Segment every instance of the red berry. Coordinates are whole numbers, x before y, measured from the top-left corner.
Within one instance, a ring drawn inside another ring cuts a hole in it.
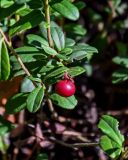
[[[61,80],[56,84],[55,89],[56,93],[64,97],[68,97],[74,95],[74,94],[76,90],[76,89],[75,85],[73,81],[69,79],[63,79],[65,80]]]

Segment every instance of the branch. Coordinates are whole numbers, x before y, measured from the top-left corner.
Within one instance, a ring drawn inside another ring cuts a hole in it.
[[[5,43],[6,43],[8,48],[9,48],[11,52],[16,58],[21,67],[24,71],[27,76],[31,76],[30,72],[29,71],[26,67],[22,61],[20,57],[16,52],[12,46],[12,45],[11,41],[8,40],[1,28],[0,27],[0,32],[4,39]],[[35,81],[32,81],[35,87],[37,87],[37,83],[36,85]],[[45,89],[45,84],[44,86],[43,82],[41,82],[42,85]]]
[[[53,48],[53,41],[51,35],[50,22],[50,17],[49,4],[48,0],[44,0],[44,4],[45,14],[45,18],[46,22],[48,25],[47,30],[47,34],[49,45],[49,46]]]
[[[70,148],[75,148],[88,147],[92,147],[100,145],[98,144],[100,143],[94,142],[90,142],[80,143],[76,143],[72,144],[66,143],[53,137],[51,137],[48,139],[63,146]]]
[[[28,70],[24,64],[19,56],[18,54],[17,56],[17,54],[12,46],[12,43],[9,41],[8,40],[1,28],[0,27],[0,32],[4,39],[8,47],[13,55],[15,56],[21,67],[24,71],[27,76],[31,76],[30,72]]]
[[[82,143],[74,143],[72,144],[66,143],[61,140],[59,140],[54,137],[47,137],[47,140],[49,140],[53,142],[61,145],[69,148],[75,149],[83,147],[94,147],[99,145],[99,143],[97,142],[87,142],[89,141]],[[35,136],[37,138],[38,138],[42,141],[43,141],[45,140],[37,135],[32,135]]]
[[[48,98],[47,101],[49,108],[50,112],[52,113],[52,117],[55,119],[58,119],[58,114],[55,112],[52,101],[50,101],[52,100]]]

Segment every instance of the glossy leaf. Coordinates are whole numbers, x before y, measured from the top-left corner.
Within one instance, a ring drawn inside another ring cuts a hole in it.
[[[46,53],[41,53],[44,52],[34,47],[27,46],[23,46],[23,47],[18,48],[15,50],[16,52],[20,57],[24,63],[33,62],[38,60],[42,60],[47,58],[48,57],[44,54]],[[11,56],[10,60],[12,61],[10,62],[17,62],[17,58],[16,60],[15,56]]]
[[[64,34],[61,29],[60,27],[51,27],[51,32],[52,38],[56,47],[58,51],[62,51],[60,50],[64,49],[65,45],[65,38]]]
[[[112,73],[112,81],[114,84],[123,82],[127,80],[128,80],[128,69],[124,68],[120,68],[120,69]]]
[[[10,74],[10,62],[8,52],[8,50],[5,43],[3,39],[0,39],[0,80],[7,80]]]
[[[16,14],[22,17],[28,14],[32,11],[28,6],[24,5],[24,6],[20,8],[20,9],[16,11]],[[12,25],[11,24],[11,26],[12,26]]]
[[[68,71],[69,74],[74,77],[75,76],[77,76],[85,72],[86,70],[82,67],[77,66],[75,67],[70,67]]]
[[[10,35],[13,36],[17,33],[21,32],[23,31],[34,27],[41,23],[41,22],[44,17],[41,11],[39,10],[34,10],[32,11],[28,14],[24,16],[17,22],[12,26],[9,32]]]
[[[20,5],[15,3],[6,8],[0,8],[0,19],[1,21],[5,18],[13,14],[14,13],[24,5]]]
[[[56,55],[57,54],[56,50],[52,49],[54,48],[49,47],[49,45],[47,41],[43,38],[37,35],[31,34],[27,36],[28,42],[30,44],[36,47],[44,50],[47,54],[52,55]]]
[[[75,97],[74,96],[68,97],[63,97],[55,93],[51,95],[50,98],[52,99],[53,103],[60,107],[64,108],[65,109],[74,109],[77,104],[77,101]]]
[[[119,147],[119,148],[122,147],[124,141],[124,137],[120,132],[118,128],[118,124],[119,122],[114,118],[108,115],[103,115],[98,125],[98,128],[100,128],[102,132],[115,142]]]
[[[38,35],[32,34],[28,34],[30,35],[27,35],[28,44],[29,44],[40,47],[40,49],[43,45],[44,47],[47,46],[48,48],[49,45],[47,41],[42,37]]]
[[[19,112],[26,107],[26,103],[27,95],[26,93],[19,93],[17,94],[12,97],[8,99],[6,106],[6,113],[10,114],[14,114]]]
[[[66,38],[65,41],[65,45],[66,47],[70,47],[75,45],[75,41],[74,40],[70,38]]]
[[[71,61],[76,60],[80,60],[84,58],[87,58],[89,61],[91,57],[92,57],[93,53],[98,53],[98,50],[94,47],[91,46],[87,44],[80,43],[76,46],[75,46],[73,51],[71,55],[70,54],[70,59]]]
[[[79,12],[76,6],[71,3],[67,0],[64,0],[59,3],[56,3],[51,6],[52,8],[65,17],[72,20],[77,20],[79,17]]]
[[[39,86],[33,90],[29,95],[27,99],[27,108],[29,111],[34,113],[35,112],[40,108],[42,100],[43,100],[44,94],[44,88],[41,86]]]
[[[65,55],[70,55],[71,54],[73,50],[70,48],[64,48],[60,53],[60,54]]]
[[[55,69],[51,72],[45,76],[45,80],[49,78],[55,77],[56,76],[60,76],[61,77],[64,73],[65,72],[69,69],[68,68],[63,66],[64,67],[60,67],[56,69]]]
[[[35,87],[31,80],[26,77],[27,78],[24,78],[21,84],[21,92],[23,93],[27,93],[32,92],[35,88]]]
[[[52,47],[43,46],[42,47],[47,54],[52,55],[57,55],[58,54],[55,49],[51,48]]]
[[[113,159],[117,159],[120,155],[122,151],[122,147],[118,148],[120,147],[116,144],[118,143],[114,143],[116,142],[114,141],[107,136],[105,136],[105,135],[101,137],[100,140],[100,145],[104,152],[107,153],[108,156]]]

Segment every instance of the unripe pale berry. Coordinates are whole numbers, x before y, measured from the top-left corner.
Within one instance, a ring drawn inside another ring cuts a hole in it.
[[[57,83],[55,87],[55,89],[56,93],[60,95],[60,96],[67,97],[74,95],[74,94],[76,90],[76,89],[75,85],[73,81],[69,79],[63,79],[65,80],[61,80],[58,82]]]

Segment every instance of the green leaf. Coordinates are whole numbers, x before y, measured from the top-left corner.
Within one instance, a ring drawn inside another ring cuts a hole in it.
[[[61,77],[64,73],[65,72],[69,69],[68,68],[63,66],[62,67],[56,68],[48,74],[45,76],[45,80],[49,78],[56,77],[57,76]]]
[[[122,68],[118,70],[114,72],[113,71],[112,78],[112,83],[117,84],[115,83],[120,83],[125,81],[128,80],[128,69],[124,68]]]
[[[30,33],[27,37],[28,41],[28,43],[36,47],[44,50],[47,54],[52,55],[56,55],[57,54],[56,50],[52,49],[54,48],[49,47],[49,44],[48,43],[44,38],[37,35],[31,34]]]
[[[21,92],[24,93],[32,92],[35,88],[35,87],[31,80],[29,79],[27,78],[29,77],[25,77],[22,82],[21,85]]]
[[[75,67],[70,67],[68,71],[68,72],[72,77],[77,76],[85,72],[86,70],[82,67],[77,66]]]
[[[42,0],[36,0],[38,1],[32,0],[26,4],[29,5],[30,8],[33,9],[42,8]]]
[[[51,7],[63,16],[69,19],[73,20],[77,20],[79,17],[79,12],[76,6],[75,6],[67,0],[64,0],[59,3],[56,3],[51,6]]]
[[[41,83],[41,79],[39,78],[34,77],[32,76],[28,76],[27,78],[32,81],[36,82],[40,84]]]
[[[73,50],[70,48],[64,48],[60,53],[60,54],[67,55],[71,54]]]
[[[30,1],[31,0],[15,0],[15,3],[20,4],[24,4]]]
[[[20,5],[15,3],[10,6],[6,8],[0,8],[0,20],[1,22],[4,18],[8,17],[14,13],[24,5]]]
[[[85,28],[81,25],[73,23],[69,23],[71,24],[66,24],[65,27],[64,27],[67,32],[77,35],[84,36],[86,33],[87,32]],[[72,32],[71,33],[71,31],[72,31]]]
[[[108,115],[103,115],[98,125],[98,128],[102,130],[101,131],[116,143],[119,147],[119,148],[122,147],[122,146],[124,142],[124,137],[120,132],[118,128],[118,124],[119,122],[114,118]]]
[[[54,69],[54,65],[45,65],[47,66],[42,66],[42,67],[39,72],[41,74],[46,75],[47,71],[48,73],[49,71]]]
[[[60,107],[64,108],[65,109],[74,109],[77,104],[77,100],[76,100],[75,96],[67,97],[63,97],[59,95],[54,93],[55,94],[53,94],[49,97],[52,99],[53,103]]]
[[[56,47],[58,51],[62,51],[60,50],[64,49],[65,45],[65,38],[64,34],[61,29],[60,27],[51,27],[51,32],[52,38]]]
[[[86,5],[85,2],[81,1],[79,1],[75,3],[75,5],[79,10],[83,10],[81,9],[85,8]]]
[[[66,38],[65,41],[65,45],[66,47],[70,47],[75,45],[75,41],[74,40],[70,38]]]
[[[44,153],[41,153],[37,156],[36,160],[48,160],[48,155]]]
[[[44,17],[42,12],[39,10],[34,10],[32,11],[28,14],[22,17],[21,18],[21,19],[12,26],[9,32],[10,35],[13,36],[17,33],[21,32],[28,29],[32,28],[38,25],[39,24],[40,24]]]
[[[128,68],[128,56],[121,57],[117,56],[112,59],[114,63],[115,63],[124,67]]]
[[[57,55],[59,53],[55,52],[57,51],[53,49],[53,48],[45,46],[45,48],[43,45],[42,47],[47,54],[52,55]]]
[[[64,0],[51,0],[50,3],[50,5],[52,5],[56,3],[58,3]]]
[[[20,57],[24,63],[33,62],[38,60],[42,60],[47,58],[47,57],[44,53],[44,52],[34,47],[26,46],[22,46],[24,47],[20,47],[14,50],[16,51],[16,52]],[[11,56],[10,61],[13,62],[17,62],[17,58],[16,60],[15,56]]]
[[[40,108],[42,100],[43,100],[44,94],[44,88],[41,86],[39,86],[33,90],[29,95],[27,99],[27,108],[29,111],[34,113],[35,112]]]
[[[122,151],[122,147],[118,148],[120,147],[116,144],[118,143],[114,143],[116,142],[114,141],[107,136],[105,135],[101,137],[100,140],[100,144],[101,148],[105,151],[103,152],[106,152],[109,157],[113,159],[117,159],[120,155]]]
[[[17,94],[12,97],[8,99],[6,106],[6,113],[9,114],[14,114],[19,112],[26,107],[26,104],[27,94],[23,93],[19,93]]]
[[[0,39],[0,80],[7,80],[10,74],[10,64],[8,52],[6,45],[3,39]]]
[[[28,6],[24,5],[24,6],[20,8],[20,9],[16,11],[16,14],[22,17],[28,14],[32,11]],[[11,26],[12,26],[12,25],[11,24]]]
[[[48,48],[49,45],[47,41],[42,37],[38,35],[32,34],[28,34],[30,35],[27,35],[28,44],[29,44],[40,47],[40,49],[43,45],[43,47],[47,46]]]
[[[1,0],[0,7],[2,8],[6,8],[13,4],[14,3],[13,0]]]
[[[91,57],[92,57],[93,53],[98,53],[98,50],[94,47],[91,46],[87,44],[80,43],[76,46],[75,46],[73,51],[71,55],[70,54],[70,59],[71,61],[76,60],[80,60],[84,58],[87,58],[89,61]]]
[[[58,54],[55,56],[57,57],[61,60],[69,61],[69,59],[66,55]]]

